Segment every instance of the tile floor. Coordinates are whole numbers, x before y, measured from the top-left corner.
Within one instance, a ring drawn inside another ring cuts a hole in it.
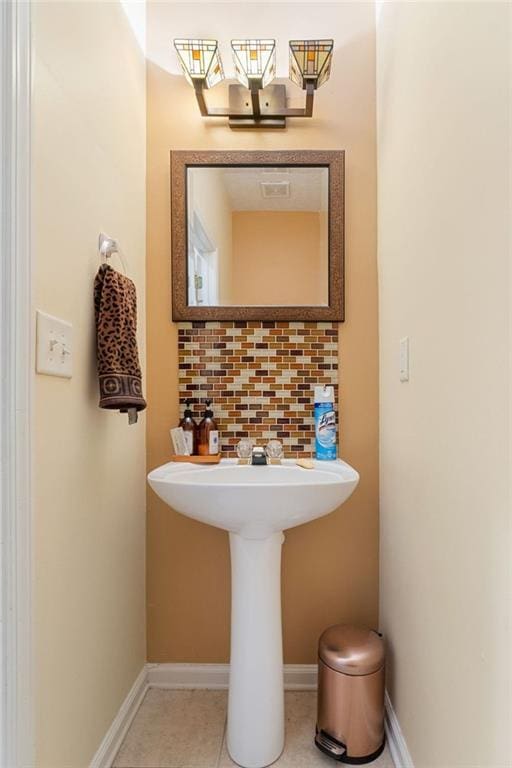
[[[225,738],[227,691],[199,690],[166,690],[153,688],[149,690],[127,734],[114,762],[114,768],[233,768],[234,764],[227,753]],[[287,692],[285,696],[286,712],[286,741],[284,753],[274,765],[278,768],[335,768],[337,763],[324,755],[314,746],[313,741],[316,713],[316,692]],[[387,747],[379,759],[370,764],[371,768],[394,768]]]

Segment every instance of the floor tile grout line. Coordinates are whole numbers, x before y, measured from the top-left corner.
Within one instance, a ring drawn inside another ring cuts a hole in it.
[[[220,747],[216,763],[215,768],[219,768],[223,752],[223,749],[226,737],[227,729],[227,713],[226,716],[224,720],[224,723],[222,735]]]

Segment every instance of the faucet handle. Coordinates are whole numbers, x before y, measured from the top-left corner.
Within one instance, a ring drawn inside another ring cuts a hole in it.
[[[249,438],[242,438],[238,443],[236,447],[236,451],[239,459],[244,460],[248,460],[252,457],[253,441]]]
[[[268,443],[265,450],[270,463],[279,463],[283,457],[284,454],[282,442],[276,439],[271,439]]]

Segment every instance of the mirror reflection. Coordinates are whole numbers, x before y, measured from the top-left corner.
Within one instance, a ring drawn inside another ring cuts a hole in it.
[[[188,254],[187,264],[188,306],[329,306],[328,167],[257,167],[202,167],[187,168],[187,208]]]

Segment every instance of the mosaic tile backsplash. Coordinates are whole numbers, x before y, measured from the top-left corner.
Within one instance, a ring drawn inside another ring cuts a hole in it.
[[[263,446],[271,438],[282,440],[286,457],[314,456],[313,387],[317,384],[334,385],[337,404],[338,360],[338,323],[233,321],[229,322],[179,322],[179,385],[181,414],[187,399],[191,399],[194,416],[199,424],[205,399],[212,398],[214,414],[219,429],[222,454],[229,457],[236,456],[235,446],[241,437],[250,437]]]

